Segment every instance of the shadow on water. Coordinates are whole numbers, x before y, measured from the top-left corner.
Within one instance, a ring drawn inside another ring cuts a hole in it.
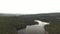
[[[26,24],[25,22],[23,25],[22,25],[18,27],[16,27],[16,31],[17,30],[25,29],[27,26],[36,25],[39,23],[37,22],[33,23]],[[25,24],[25,25],[24,26],[24,24]]]

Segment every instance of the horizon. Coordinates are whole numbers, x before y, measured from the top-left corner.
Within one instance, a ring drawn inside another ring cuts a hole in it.
[[[59,12],[53,12],[49,13],[41,13],[29,14],[19,14],[7,13],[0,13],[0,15],[18,15],[16,16],[23,15],[31,15],[42,14],[59,14]]]
[[[21,14],[21,13],[0,13],[1,14]],[[47,14],[45,13],[30,13],[33,14]],[[60,13],[60,12],[47,12],[50,13]],[[22,15],[23,14],[25,13],[22,13]],[[27,14],[27,13],[26,12],[26,14]]]

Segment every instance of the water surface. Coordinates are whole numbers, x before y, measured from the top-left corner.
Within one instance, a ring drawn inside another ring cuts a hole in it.
[[[44,24],[45,25],[50,24],[48,23],[37,20],[34,20],[34,21],[39,23],[40,24],[32,25],[27,25],[27,27],[23,29],[19,30],[18,29],[18,34],[45,34]]]

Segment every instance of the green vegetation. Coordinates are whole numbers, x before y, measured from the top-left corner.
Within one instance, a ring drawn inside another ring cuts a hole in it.
[[[48,30],[49,34],[60,34],[60,13],[53,13],[55,14],[51,13],[53,14],[40,14],[28,15],[15,16],[0,16],[0,34],[17,34],[16,30],[23,29],[21,28],[26,28],[27,25],[37,24],[39,23],[35,23],[34,20],[38,20],[37,19],[45,22],[49,22],[51,24],[49,25],[44,26],[47,27],[47,32]]]
[[[45,26],[47,31],[48,31],[49,34],[60,34],[60,22],[53,21],[55,22],[51,22],[50,25],[47,25]]]
[[[18,18],[17,20],[15,17],[0,17],[0,34],[16,34],[16,26],[20,25],[19,24]],[[24,22],[20,23],[21,24]]]
[[[26,20],[28,19],[21,17],[17,16],[19,17],[15,16],[11,16],[13,17],[9,16],[10,17],[5,16],[0,16],[0,34],[17,34],[17,30],[24,28],[26,28],[27,25],[37,24],[33,22],[35,21],[30,20]]]

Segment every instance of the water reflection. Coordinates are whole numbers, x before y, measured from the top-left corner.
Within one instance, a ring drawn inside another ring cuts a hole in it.
[[[40,27],[42,25],[49,25],[51,23],[43,22],[38,20],[34,20],[34,21],[39,23]]]
[[[19,30],[18,29],[18,34],[45,34],[44,24],[45,25],[50,23],[43,22],[38,20],[34,20],[34,21],[39,23],[40,24],[32,25],[27,25],[27,27],[23,29]]]

